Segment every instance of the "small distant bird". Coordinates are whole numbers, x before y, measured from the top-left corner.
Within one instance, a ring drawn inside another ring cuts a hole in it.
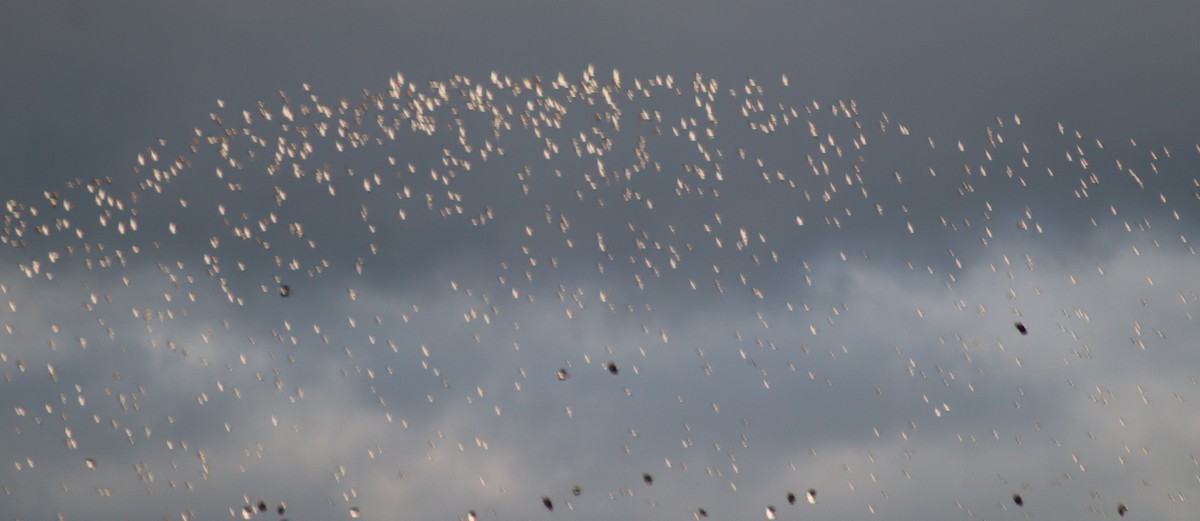
[[[1128,511],[1128,510],[1127,506],[1123,503],[1119,503],[1117,509],[1118,514],[1123,518]]]
[[[559,369],[556,374],[558,380],[561,381],[568,379],[569,375],[567,369],[563,368],[564,369]]]
[[[786,498],[787,496],[787,500],[790,505],[794,505],[796,501],[796,495],[792,492],[788,492]]]
[[[1013,496],[1013,500],[1014,502],[1018,507],[1023,506],[1024,502],[1022,496],[1019,494],[1014,494]]]
[[[774,520],[776,516],[776,510],[774,506],[766,506],[765,513],[767,520]]]
[[[605,364],[605,367],[611,374],[616,375],[619,373],[619,369],[615,363],[610,361]]]
[[[277,513],[282,516],[286,511],[286,505],[282,502],[278,505],[277,509]]]
[[[816,496],[817,492],[814,488],[810,488],[807,492],[807,501],[811,504],[816,504]]]
[[[553,511],[554,507],[553,502],[551,498],[547,496],[543,496],[542,498],[542,502],[543,504],[548,510]]]
[[[580,486],[573,486],[572,489],[572,494],[575,496],[580,496],[582,492]]]
[[[265,501],[260,500],[257,505],[258,512],[262,512],[267,510],[267,505]]]
[[[1016,322],[1015,325],[1016,329],[1023,335],[1027,335],[1028,332],[1026,326],[1021,322]]]
[[[654,480],[652,476],[648,473],[644,473],[642,477],[643,477],[643,481],[648,485],[652,485]]]
[[[289,285],[284,284],[280,286],[279,291],[280,296],[285,298],[290,296],[291,291]]]
[[[698,508],[696,512],[697,517],[708,517],[708,514],[705,508]]]

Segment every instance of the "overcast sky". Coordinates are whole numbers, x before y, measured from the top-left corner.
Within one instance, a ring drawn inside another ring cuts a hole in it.
[[[331,3],[267,1],[174,5],[146,2],[11,4],[0,21],[0,166],[7,203],[0,256],[0,517],[7,519],[647,519],[1078,519],[1085,518],[1192,519],[1200,484],[1195,338],[1199,68],[1198,8],[1191,3],[983,2],[513,3]]]

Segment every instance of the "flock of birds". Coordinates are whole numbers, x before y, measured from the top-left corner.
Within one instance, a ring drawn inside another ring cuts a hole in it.
[[[1102,288],[1118,277],[1116,252],[1094,266],[1077,267],[1070,253],[1105,248],[1138,258],[1195,255],[1187,234],[1200,182],[1175,168],[1169,148],[1107,142],[1057,123],[1030,129],[1018,115],[999,116],[976,136],[942,139],[845,100],[799,102],[789,77],[731,85],[701,76],[629,78],[588,68],[580,78],[467,78],[415,83],[397,74],[383,91],[326,101],[309,88],[249,107],[218,106],[185,143],[156,142],[135,157],[130,173],[78,178],[34,201],[7,201],[0,234],[8,315],[0,315],[0,404],[5,404],[0,504],[36,503],[48,512],[109,511],[114,496],[165,508],[164,519],[328,516],[324,505],[356,518],[394,518],[387,499],[401,496],[413,511],[474,520],[553,516],[612,517],[615,508],[586,502],[590,493],[624,505],[623,515],[659,519],[745,518],[747,501],[769,520],[798,517],[778,504],[829,507],[804,518],[840,513],[915,516],[913,508],[954,508],[965,517],[994,518],[1014,506],[1024,513],[1056,500],[1045,491],[1084,473],[1085,441],[1052,436],[1073,458],[1064,472],[1035,452],[1015,492],[1002,470],[975,469],[1004,487],[931,505],[888,508],[913,494],[914,447],[993,442],[996,453],[1075,426],[1070,419],[1019,416],[1102,370],[1097,358],[1128,362],[1187,338],[1197,295],[1191,281],[1145,278],[1144,295],[1100,291],[1112,300],[1137,300],[1146,311],[1128,338],[1098,338],[1090,303],[1052,288]],[[995,429],[950,432],[926,425],[969,409],[994,410]],[[1122,491],[1094,484],[1088,513],[1132,515]],[[267,485],[272,468],[298,464],[316,459],[320,477],[291,469],[285,484]],[[921,485],[951,489],[974,478],[925,473]],[[1036,364],[1055,382],[1022,381],[1021,369]],[[1094,403],[1119,401],[1102,383],[1085,395]],[[1185,484],[1161,494],[1182,503]],[[898,468],[862,473],[879,459]],[[848,409],[865,403],[892,416]],[[372,428],[355,431],[359,410]],[[1069,282],[1041,274],[1066,269]],[[872,499],[854,494],[878,486]]]

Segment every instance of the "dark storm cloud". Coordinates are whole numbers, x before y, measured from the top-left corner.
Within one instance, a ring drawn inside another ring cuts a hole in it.
[[[357,4],[354,8],[317,3],[272,2],[166,6],[151,2],[129,2],[103,6],[24,3],[13,6],[4,26],[4,162],[0,167],[13,175],[50,181],[127,171],[129,159],[156,137],[181,137],[221,96],[242,107],[307,81],[338,96],[350,96],[399,70],[421,79],[504,70],[516,75],[579,71],[588,61],[638,74],[704,72],[732,82],[747,75],[773,76],[785,71],[815,97],[853,97],[924,126],[948,124],[954,132],[974,128],[991,116],[1019,112],[1069,121],[1097,132],[1171,141],[1195,128],[1190,96],[1200,79],[1191,64],[1200,45],[1182,24],[1196,16],[1192,4],[1095,6],[1078,2],[950,5],[934,2],[898,5],[866,2],[809,5],[769,2],[729,5],[630,2],[591,7],[529,1],[499,10],[459,2]]]

